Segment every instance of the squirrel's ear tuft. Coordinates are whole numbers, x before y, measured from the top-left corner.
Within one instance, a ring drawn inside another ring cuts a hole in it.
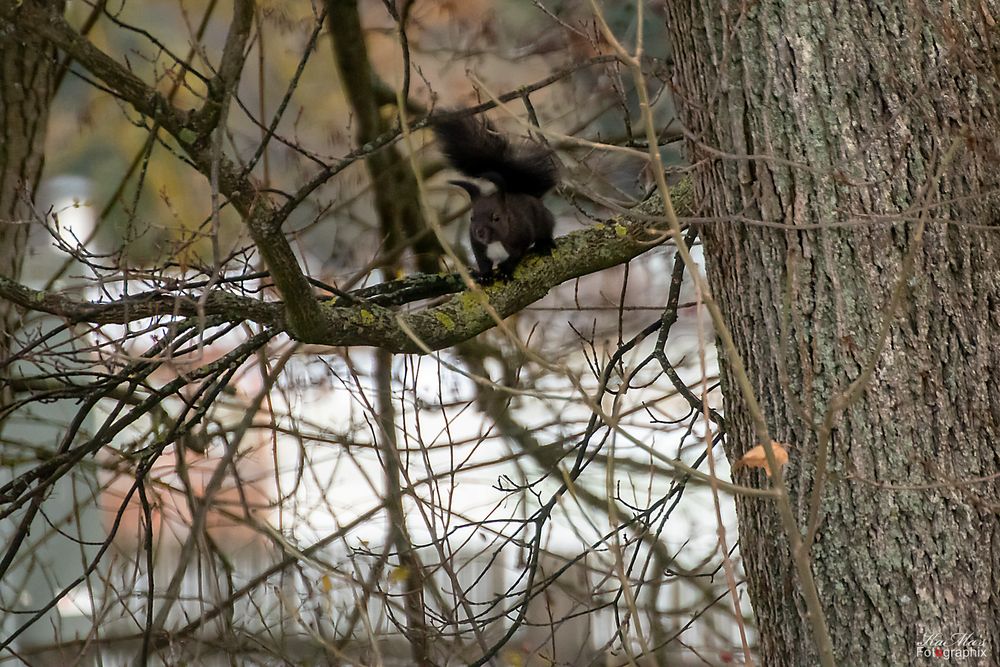
[[[449,183],[456,185],[462,188],[474,199],[480,197],[481,191],[477,185],[471,182],[462,180],[450,180]]]

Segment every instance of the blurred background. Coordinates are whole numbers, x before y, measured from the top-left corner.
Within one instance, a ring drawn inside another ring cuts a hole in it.
[[[2,664],[406,665],[414,663],[414,599],[433,664],[470,664],[514,628],[489,665],[729,664],[742,661],[741,629],[754,644],[750,607],[743,598],[732,497],[680,472],[674,461],[703,470],[719,431],[700,402],[720,411],[713,333],[687,280],[668,309],[676,258],[665,244],[621,266],[563,284],[496,330],[431,355],[385,355],[374,349],[303,346],[280,334],[243,359],[230,354],[262,331],[260,324],[204,325],[168,354],[162,348],[185,319],[166,315],[119,325],[69,325],[53,315],[25,314],[17,325],[12,381],[23,390],[2,424],[3,483],[19,480],[64,449],[112,438],[51,481],[34,516],[21,504],[0,519],[0,544],[28,531],[0,583]],[[357,2],[380,115],[389,129],[399,116],[398,96],[406,86],[408,125],[435,110],[474,106],[522,90],[487,114],[502,131],[555,149],[563,182],[545,201],[557,218],[557,236],[610,220],[654,193],[636,93],[583,2]],[[188,163],[176,142],[72,63],[60,79],[49,111],[45,158],[21,283],[93,302],[167,288],[194,300],[204,284],[270,301],[275,295],[240,216],[213,194],[212,181]],[[222,152],[281,204],[330,164],[344,166],[296,203],[283,227],[306,274],[339,290],[356,290],[412,275],[421,268],[411,246],[392,253],[375,198],[380,185],[362,159],[344,160],[359,148],[357,114],[333,55],[334,35],[321,3],[258,1],[240,78],[220,135]],[[67,2],[66,19],[89,40],[182,109],[200,107],[233,19],[231,2]],[[424,128],[393,144],[397,161],[422,174],[421,205],[442,224],[440,240],[461,263],[469,259],[467,199]],[[644,4],[643,60],[664,161],[679,174],[684,167],[669,89],[668,52],[659,1]],[[635,5],[608,2],[603,15],[621,43],[634,48],[639,31]],[[736,592],[727,585],[722,556],[734,559]],[[567,491],[568,472],[582,454],[582,471]],[[132,385],[123,379],[144,360],[152,360]],[[727,479],[725,457],[716,449],[715,473]],[[441,272],[457,268],[447,252],[437,259]],[[670,313],[669,335],[649,335]]]

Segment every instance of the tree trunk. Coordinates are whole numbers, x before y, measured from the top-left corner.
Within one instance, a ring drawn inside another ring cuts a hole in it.
[[[676,95],[686,125],[696,139],[689,146],[704,215],[720,219],[703,227],[708,277],[757,391],[772,438],[792,445],[786,478],[801,533],[808,525],[810,496],[819,479],[825,479],[812,561],[837,660],[843,665],[911,663],[921,641],[963,642],[953,635],[971,632],[970,664],[1000,664],[998,481],[976,479],[996,474],[1000,453],[1000,269],[1000,90],[1000,2],[913,3],[902,2],[728,3],[715,0],[668,2],[668,30],[674,49]],[[769,666],[818,664],[814,638],[774,504],[738,498],[742,550],[760,632],[762,661]],[[752,425],[728,365],[722,364],[731,460],[756,444]],[[864,387],[843,410],[834,410],[829,444],[823,447],[822,422],[839,394],[860,377]],[[737,474],[742,483],[767,484],[759,470]],[[826,476],[816,473],[822,449],[829,455]],[[878,359],[867,381],[865,365]],[[890,323],[882,346],[882,322]]]
[[[21,272],[32,214],[31,207],[42,169],[48,109],[53,92],[58,63],[55,49],[45,40],[10,27],[8,20],[20,3],[0,0],[0,276],[18,280]],[[5,377],[10,338],[17,322],[17,313],[9,301],[0,299],[0,377]],[[0,394],[0,406],[6,405],[10,399],[10,387],[5,385]],[[62,7],[62,0],[58,0],[53,6]]]

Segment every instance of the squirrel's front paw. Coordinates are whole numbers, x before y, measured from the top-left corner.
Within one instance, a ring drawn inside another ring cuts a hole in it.
[[[510,262],[509,260],[500,263],[493,272],[497,280],[509,281],[513,278],[514,270],[517,265],[517,262]]]
[[[472,278],[479,284],[484,286],[493,283],[496,279],[495,273],[492,269],[488,271],[475,271],[471,272]]]
[[[535,253],[541,256],[551,256],[555,246],[553,239],[547,239],[545,240],[541,240],[534,243],[533,249]]]

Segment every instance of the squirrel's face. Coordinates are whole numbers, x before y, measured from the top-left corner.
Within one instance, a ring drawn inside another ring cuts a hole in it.
[[[503,236],[507,226],[506,216],[507,212],[501,200],[495,195],[477,197],[473,202],[471,219],[472,223],[472,236],[480,243],[487,244]]]
[[[489,245],[494,239],[493,229],[489,226],[485,225],[478,225],[474,224],[471,230],[474,240],[483,245]]]

